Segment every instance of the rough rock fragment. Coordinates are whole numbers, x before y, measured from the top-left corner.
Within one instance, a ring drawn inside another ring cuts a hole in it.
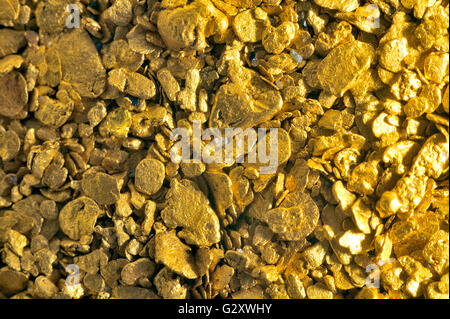
[[[58,289],[51,280],[43,276],[38,276],[40,277],[36,278],[34,283],[33,290],[33,296],[37,298],[49,299],[53,297],[58,291]]]
[[[83,284],[84,286],[87,290],[88,291],[93,294],[98,294],[104,290],[105,286],[105,282],[101,276],[97,274],[86,274],[83,279]]]
[[[374,59],[375,51],[371,45],[360,41],[352,41],[354,42],[345,43],[335,48],[318,64],[317,75],[321,85],[324,90],[336,96],[341,96],[355,85],[359,75],[363,74],[370,66]]]
[[[319,156],[325,153],[326,151],[334,149],[336,150],[349,148],[357,150],[362,150],[365,146],[366,142],[366,138],[362,135],[357,134],[350,132],[343,131],[341,130],[330,136],[319,136],[313,139],[313,155]]]
[[[15,54],[21,48],[26,44],[25,36],[24,32],[5,28],[0,30],[0,59],[11,54]]]
[[[429,137],[425,142],[417,155],[413,161],[411,169],[412,173],[417,176],[430,176],[436,179],[440,177],[444,172],[446,170],[448,170],[449,158],[449,144],[447,139],[442,133],[438,133]]]
[[[7,26],[13,26],[14,24],[14,20],[16,20],[17,19],[19,14],[20,4],[18,0],[4,0],[0,2],[0,25]]]
[[[167,68],[163,68],[158,71],[157,76],[158,80],[167,96],[170,101],[175,101],[177,97],[178,92],[180,91],[180,87],[177,81],[172,74]]]
[[[0,74],[5,74],[13,70],[14,69],[19,69],[22,65],[24,63],[24,59],[19,55],[10,55],[0,59]]]
[[[214,7],[212,3],[206,0],[196,0],[185,6],[173,9],[174,10],[167,9],[160,12],[158,16],[157,25],[159,33],[161,37],[169,49],[176,50],[187,48],[198,50],[204,49],[207,45],[206,38],[216,34],[220,34],[228,28],[228,20],[225,15]]]
[[[127,136],[131,126],[132,122],[131,113],[123,107],[119,107],[107,113],[106,117],[100,125],[99,130],[100,135],[105,136],[103,137],[115,136],[119,138],[122,138]]]
[[[224,173],[214,172],[207,172],[205,173],[205,177],[212,192],[219,212],[223,212],[233,204],[232,182],[229,176]]]
[[[117,181],[114,177],[105,173],[98,172],[93,174],[86,174],[81,181],[81,186],[83,191],[85,195],[95,200],[98,204],[103,205],[110,205],[115,203],[119,197],[119,190],[118,186]]]
[[[68,203],[61,209],[59,217],[59,223],[62,231],[69,237],[74,240],[79,240],[83,236],[92,234],[98,216],[101,211],[95,201],[87,197],[82,196]]]
[[[119,258],[121,259],[117,259],[111,260],[100,268],[100,273],[106,283],[109,287],[113,287],[117,285],[117,280],[119,280],[121,276],[121,272],[124,266],[128,264],[128,260],[124,258]]]
[[[194,279],[198,277],[198,270],[193,256],[190,247],[182,243],[176,235],[175,231],[168,232],[162,232],[157,234],[155,240],[155,261],[163,264],[176,273],[190,279]]]
[[[377,167],[373,164],[369,162],[363,162],[354,168],[350,176],[347,186],[349,191],[358,193],[362,195],[370,195],[374,192],[377,185],[379,175]]]
[[[333,299],[333,293],[329,290],[327,288],[324,284],[318,283],[317,284],[309,286],[306,290],[309,299]]]
[[[335,14],[337,18],[345,20],[359,28],[360,30],[378,35],[379,34],[383,34],[386,30],[386,26],[381,19],[382,13],[378,6],[374,4],[366,4],[366,5],[359,7],[353,12],[339,13]]]
[[[156,299],[159,297],[152,290],[144,288],[139,287],[121,286],[117,286],[119,287],[114,287],[112,290],[112,298],[117,299]]]
[[[243,129],[257,125],[272,118],[282,107],[282,98],[280,93],[261,79],[255,71],[243,68],[237,68],[237,70],[230,69],[229,71],[232,82],[222,85],[216,93],[216,98],[211,113],[209,123],[211,127],[223,128],[228,127],[240,127]]]
[[[115,69],[111,70],[108,74],[108,83],[112,86],[116,88],[121,92],[123,92],[140,99],[151,99],[156,93],[156,89],[154,81],[141,74],[136,72],[130,72],[123,68],[120,69]]]
[[[36,18],[36,22],[42,34],[55,34],[60,33],[66,29],[66,19],[68,18],[70,11],[66,10],[67,6],[71,3],[69,0],[52,0],[50,1],[43,1],[38,4],[35,12]]]
[[[58,51],[61,62],[62,74],[62,80],[71,84],[76,91],[83,97],[92,98],[97,97],[104,92],[106,81],[106,73],[94,43],[86,31],[78,29],[74,29],[62,35],[57,44]]]
[[[235,272],[233,268],[225,264],[226,265],[218,266],[212,275],[211,281],[214,289],[216,290],[220,290],[226,287],[230,281],[233,276]]]
[[[248,42],[252,43],[256,42],[261,41],[263,31],[265,26],[264,19],[256,19],[254,10],[246,10],[237,14],[234,18],[232,23],[233,31],[242,42]]]
[[[0,130],[0,157],[3,161],[7,161],[12,159],[17,155],[20,150],[21,144],[20,138],[18,137],[16,132],[12,130],[7,130],[9,131],[1,132]]]
[[[105,267],[108,261],[108,257],[105,252],[100,249],[93,250],[91,253],[75,257],[73,262],[83,271],[92,274],[96,274],[101,268]]]
[[[28,245],[28,241],[27,237],[14,230],[10,229],[6,232],[6,234],[8,246],[13,252],[19,256],[22,256],[24,248]]]
[[[133,9],[132,1],[128,0],[118,0],[113,2],[111,6],[102,13],[102,17],[106,20],[111,22],[119,26],[127,26],[130,22],[133,16],[132,8]]]
[[[342,12],[348,12],[353,11],[357,8],[359,7],[359,1],[357,0],[314,0],[314,2],[318,5],[329,9],[338,10]]]
[[[406,38],[399,38],[401,39],[396,39],[386,42],[383,46],[380,53],[380,63],[384,68],[388,70],[396,73],[401,71],[403,66],[402,62],[408,54],[408,44]]]
[[[165,266],[155,277],[154,284],[160,296],[161,296],[165,299],[185,299],[187,295],[188,287],[180,283],[180,278],[171,271]]]
[[[295,35],[295,25],[291,22],[284,22],[276,28],[270,27],[264,30],[262,34],[262,41],[263,45],[267,52],[275,54],[279,54],[290,44],[293,39]]]
[[[446,269],[448,270],[449,264],[449,237],[447,232],[440,230],[431,236],[429,241],[424,248],[423,252],[425,259],[434,269],[438,274],[443,274]]]
[[[428,55],[424,62],[424,74],[426,78],[437,83],[441,83],[445,76],[448,75],[449,61],[449,53],[432,53]]]
[[[368,236],[362,233],[357,232],[350,230],[346,231],[346,232],[339,236],[338,242],[341,247],[349,248],[348,249],[352,255],[362,253],[368,251],[371,247],[371,243],[372,239]]]
[[[180,238],[185,239],[188,244],[195,244],[199,246],[210,246],[220,240],[220,228],[219,221],[217,216],[210,206],[207,198],[191,180],[184,180],[178,181],[175,179],[171,181],[171,186],[166,196],[167,205],[161,213],[162,218],[167,226],[173,228],[182,226],[182,230],[177,234]]]
[[[406,70],[395,76],[392,84],[390,90],[393,95],[399,100],[408,101],[412,98],[416,97],[419,91],[422,86],[422,83],[417,73],[409,70]]]
[[[0,269],[0,292],[7,296],[10,296],[21,291],[25,289],[28,281],[28,279],[23,273],[15,271],[8,269],[8,267],[3,267],[5,268]]]
[[[162,186],[165,176],[165,168],[163,163],[158,160],[154,159],[144,159],[136,166],[135,173],[135,185],[137,190],[141,192],[146,194],[151,195],[159,191]]]
[[[306,261],[310,269],[314,269],[320,266],[323,262],[327,252],[327,245],[321,242],[317,243],[310,247],[305,250],[302,254],[302,256]]]
[[[122,268],[121,275],[121,280],[123,284],[133,286],[142,278],[145,279],[149,277],[154,273],[155,269],[155,264],[150,259],[146,258],[141,258],[126,265]]]
[[[65,102],[53,99],[45,96],[39,98],[39,108],[35,113],[35,117],[45,125],[51,126],[56,128],[62,126],[70,117],[74,108],[74,104],[69,102]]]
[[[23,111],[26,106],[28,102],[28,95],[26,81],[20,73],[16,71],[12,71],[2,75],[0,75],[0,115],[11,118],[18,116]]]
[[[143,55],[131,50],[127,41],[123,39],[112,42],[102,48],[102,60],[103,64],[106,69],[125,68],[129,71],[136,72],[142,64],[144,59]]]
[[[317,206],[308,194],[301,193],[294,193],[287,195],[279,207],[269,210],[264,219],[272,231],[276,233],[284,240],[300,240],[306,237],[314,230],[319,218],[319,211]]]

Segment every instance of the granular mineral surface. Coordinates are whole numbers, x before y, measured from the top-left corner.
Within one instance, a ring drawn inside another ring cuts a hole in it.
[[[162,298],[370,299],[449,299],[449,0],[0,0],[0,299],[59,298],[128,299]],[[226,137],[230,129],[237,134]]]

